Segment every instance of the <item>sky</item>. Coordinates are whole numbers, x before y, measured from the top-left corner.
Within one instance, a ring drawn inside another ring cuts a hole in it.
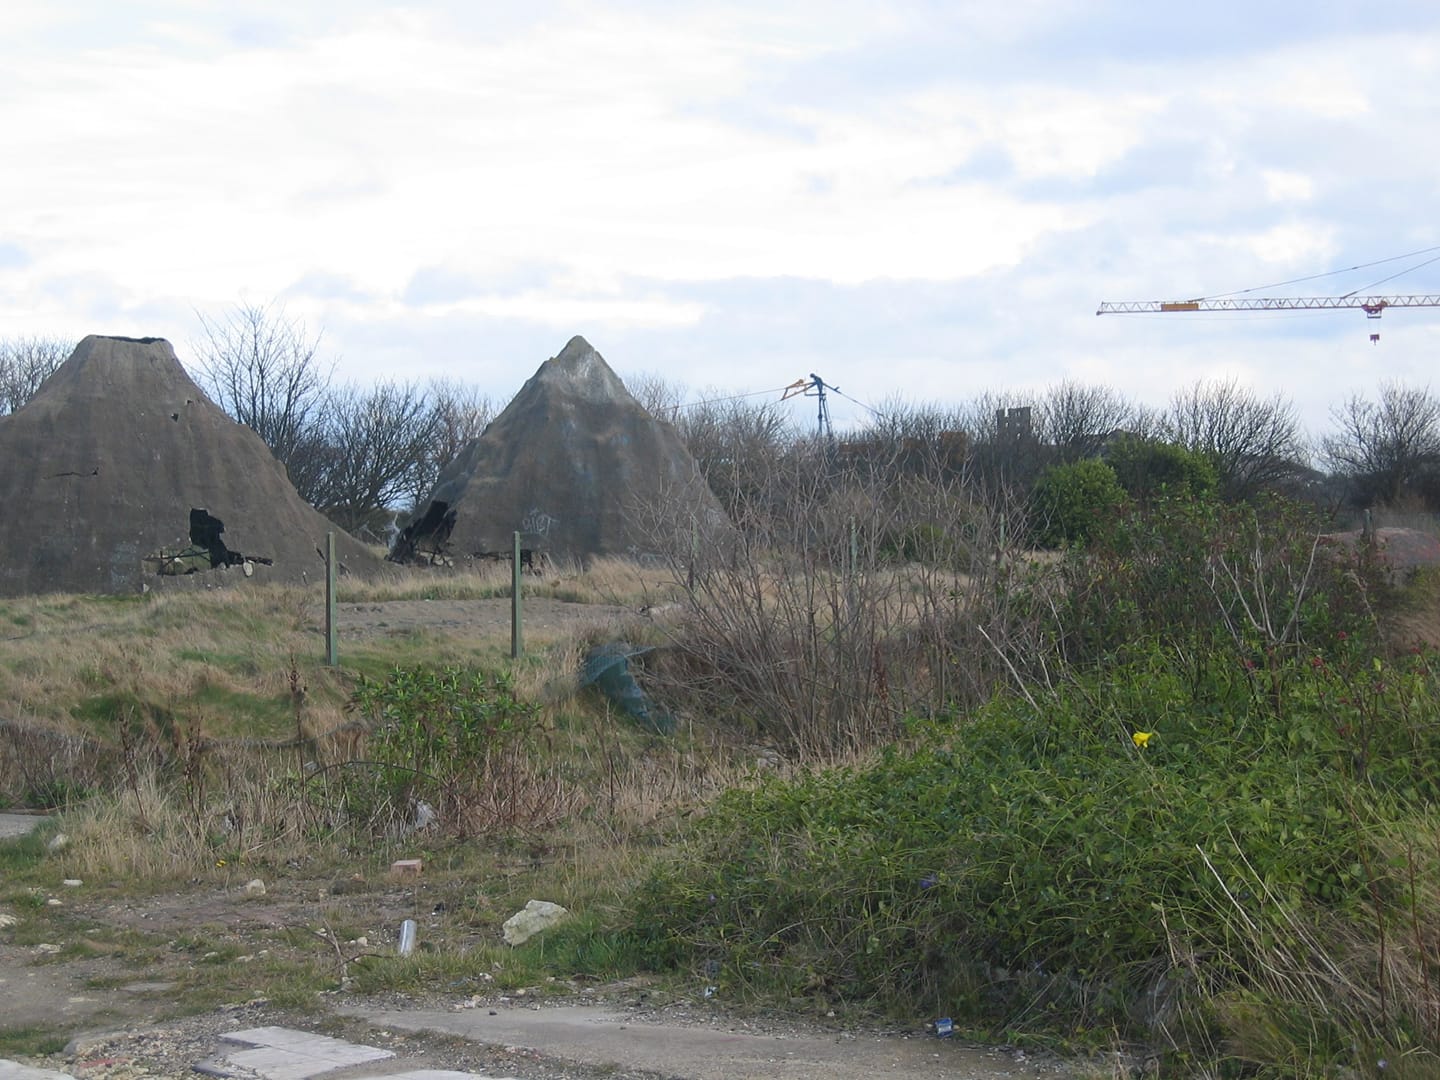
[[[690,399],[772,391],[815,373],[842,392],[831,407],[838,428],[899,402],[957,406],[988,391],[1025,399],[1063,381],[1107,385],[1156,408],[1198,380],[1226,380],[1291,401],[1308,432],[1324,434],[1335,406],[1388,380],[1428,386],[1440,336],[1440,308],[1393,311],[1373,322],[1357,311],[1099,316],[1100,300],[1193,298],[1256,288],[1432,248],[1434,252],[1249,295],[1440,292],[1440,261],[1371,288],[1374,282],[1440,254],[1440,7],[1433,0],[1173,3],[1090,0],[569,3],[132,0],[8,0],[1,8],[0,337],[165,336],[191,361],[206,319],[251,303],[306,324],[344,381],[447,378],[475,384],[501,404],[574,334],[584,335],[624,379],[651,373],[690,388]],[[787,403],[809,425],[813,402]]]

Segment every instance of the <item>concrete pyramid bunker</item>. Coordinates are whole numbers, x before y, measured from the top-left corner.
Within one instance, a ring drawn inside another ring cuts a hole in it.
[[[444,469],[413,522],[399,535],[390,557],[396,561],[464,564],[469,561],[504,557],[512,550],[515,531],[522,533],[522,549],[558,559],[582,560],[601,555],[645,556],[657,550],[663,517],[695,523],[702,541],[729,530],[728,520],[706,485],[692,456],[673,426],[652,416],[634,399],[601,356],[583,337],[573,337],[559,355],[544,362],[499,416]]]
[[[260,437],[228,416],[200,392],[165,339],[92,336],[84,339],[27,404],[0,424],[0,597],[50,592],[131,593],[150,587],[230,583],[248,579],[294,583],[323,579],[325,532],[334,531],[342,569],[365,576],[382,572],[378,558],[303,502]]]

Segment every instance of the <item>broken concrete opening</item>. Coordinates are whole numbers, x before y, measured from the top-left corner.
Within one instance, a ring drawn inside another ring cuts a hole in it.
[[[456,513],[446,501],[434,500],[428,506],[424,514],[414,520],[400,532],[387,558],[398,563],[416,562],[434,564],[443,563],[450,536],[456,522]]]
[[[166,576],[181,576],[209,570],[238,566],[245,567],[247,575],[251,572],[249,564],[273,566],[273,559],[252,555],[246,555],[228,548],[221,538],[225,530],[224,523],[203,508],[191,508],[189,516],[190,547],[177,550],[162,549],[147,558],[155,563],[156,572]]]

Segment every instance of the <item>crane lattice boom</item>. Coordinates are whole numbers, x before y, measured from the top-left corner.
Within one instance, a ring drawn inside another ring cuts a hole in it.
[[[1283,298],[1271,297],[1200,299],[1173,301],[1129,301],[1101,302],[1096,314],[1217,311],[1328,309],[1363,309],[1369,318],[1379,318],[1387,307],[1440,307],[1440,293],[1436,294]]]

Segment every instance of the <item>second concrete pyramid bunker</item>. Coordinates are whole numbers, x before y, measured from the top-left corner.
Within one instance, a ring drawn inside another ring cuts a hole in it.
[[[390,557],[397,560],[462,564],[511,552],[515,531],[522,533],[522,548],[559,559],[582,560],[601,555],[644,555],[658,548],[657,521],[681,508],[706,531],[718,527],[725,517],[675,428],[644,410],[601,356],[583,337],[575,336],[558,355],[544,362],[499,416],[444,469],[413,522],[399,535]]]

